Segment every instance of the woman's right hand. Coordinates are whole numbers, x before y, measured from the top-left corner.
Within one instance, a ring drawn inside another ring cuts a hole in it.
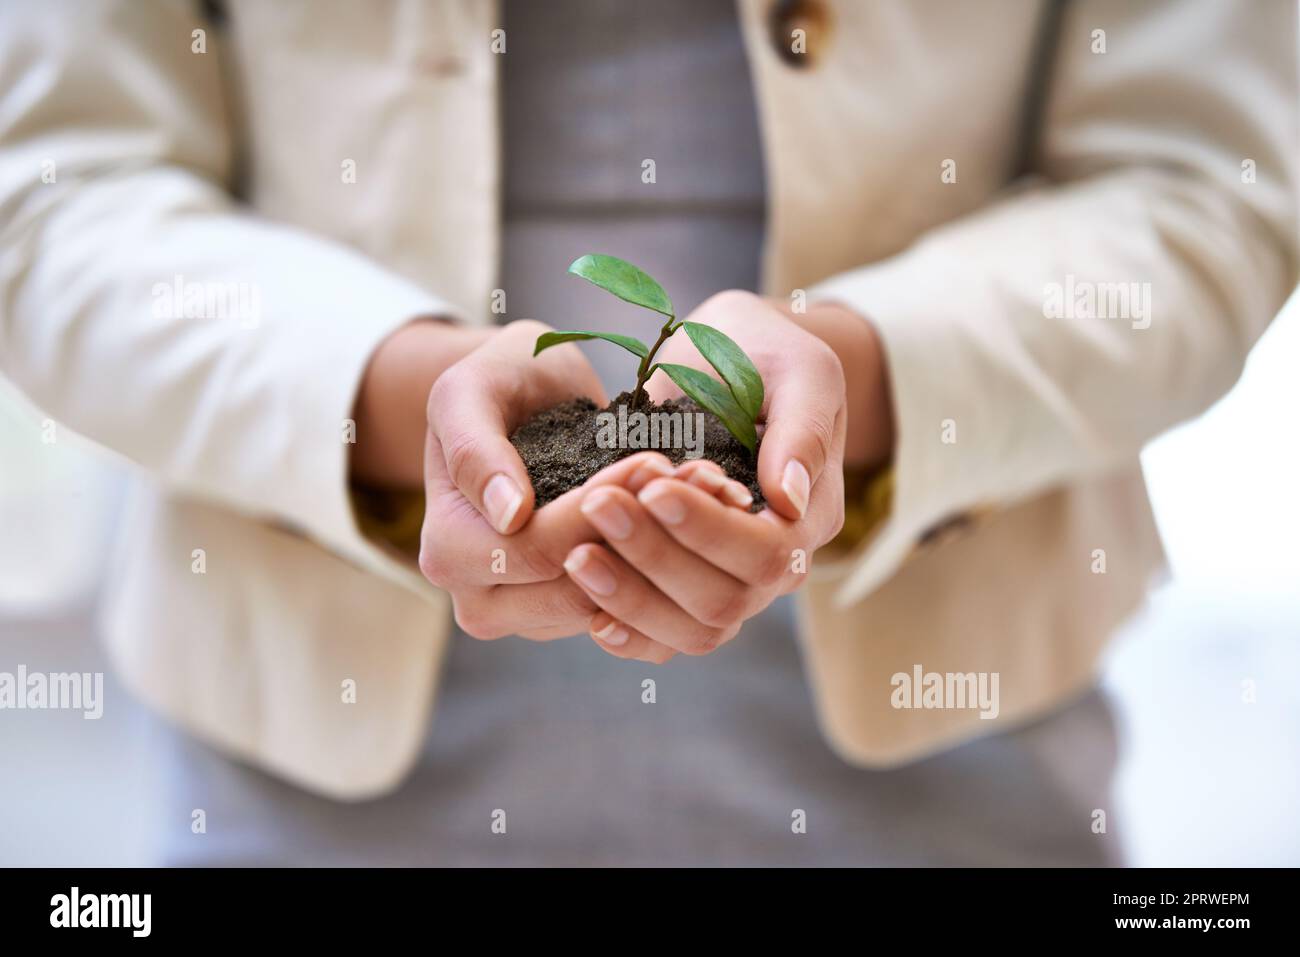
[[[583,394],[602,406],[607,402],[600,381],[577,346],[554,347],[533,358],[534,341],[550,327],[523,319],[500,328],[489,340],[442,373],[428,395],[424,464],[426,511],[421,535],[420,568],[428,580],[451,594],[458,625],[472,637],[491,639],[513,634],[542,640],[582,633],[596,607],[563,572],[563,561],[572,547],[599,538],[578,509],[584,490],[574,489],[534,515],[534,495],[524,464],[509,440],[510,433],[536,412]],[[663,456],[634,456],[613,465],[588,483],[625,482],[650,461],[648,476],[672,471]]]
[[[533,511],[534,497],[525,466],[507,437],[535,413],[577,396],[587,396],[602,408],[607,402],[600,380],[580,350],[572,344],[553,347],[534,358],[533,349],[538,336],[554,330],[538,321],[520,320],[504,326],[481,345],[441,374],[428,395],[425,482],[431,514],[436,493],[444,506],[458,497],[479,513],[493,529],[504,536],[524,527]]]

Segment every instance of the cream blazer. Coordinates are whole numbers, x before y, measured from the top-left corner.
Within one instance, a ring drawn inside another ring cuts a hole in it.
[[[816,562],[801,599],[801,643],[826,739],[848,762],[891,767],[1037,716],[1093,682],[1106,638],[1138,605],[1163,558],[1137,463],[1144,442],[1222,396],[1296,279],[1297,5],[1285,0],[1076,0],[1072,2],[900,0],[808,3],[809,18],[787,18],[765,0],[739,0],[769,171],[766,292],[841,299],[877,324],[887,351],[899,433],[893,513],[877,535],[843,560]],[[380,340],[414,316],[436,312],[487,323],[501,235],[495,4],[468,0],[349,2],[227,0],[219,24],[202,4],[163,0],[0,4],[0,370],[46,414],[138,466],[120,552],[106,570],[104,628],[116,667],[139,698],[214,746],[318,793],[355,800],[394,789],[413,763],[428,727],[449,630],[449,601],[410,566],[362,535],[350,509],[343,431],[367,358]],[[975,709],[895,709],[891,676],[924,672],[997,672],[999,717],[982,721]],[[227,283],[256,295],[257,313],[236,321],[157,309],[162,284]],[[806,55],[781,51],[808,25]]]

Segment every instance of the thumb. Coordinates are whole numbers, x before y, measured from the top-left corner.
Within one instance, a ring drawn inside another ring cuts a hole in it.
[[[455,374],[454,368],[439,378],[430,394],[428,410],[429,426],[444,462],[447,476],[460,492],[487,520],[497,532],[508,535],[525,525],[533,511],[534,494],[524,463],[507,437],[506,412],[489,385],[481,378]]]
[[[772,383],[765,429],[759,450],[758,479],[768,504],[779,514],[791,520],[802,519],[810,500],[812,488],[821,476],[838,444],[842,443],[845,424],[842,377],[806,375],[801,372]]]

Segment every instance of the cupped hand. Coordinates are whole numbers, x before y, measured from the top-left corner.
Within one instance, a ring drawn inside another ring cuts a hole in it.
[[[425,577],[451,594],[458,624],[470,635],[486,639],[511,634],[537,638],[552,638],[575,633],[574,623],[589,614],[590,602],[563,579],[561,567],[565,551],[591,535],[576,509],[577,495],[558,501],[520,535],[533,513],[534,496],[525,467],[508,436],[534,413],[580,394],[604,404],[604,393],[598,378],[576,346],[560,346],[533,358],[533,344],[550,327],[523,319],[500,328],[487,341],[441,374],[428,395],[424,464],[425,508],[419,563]],[[637,463],[618,463],[624,467],[609,474],[625,480]]]
[[[578,545],[600,537],[578,509],[588,492],[611,483],[635,493],[652,479],[674,474],[668,459],[652,451],[620,460],[534,514],[532,489],[523,463],[507,438],[512,430],[536,412],[581,393],[604,405],[600,382],[575,346],[561,346],[532,357],[533,343],[548,326],[523,320],[501,328],[491,339],[444,372],[430,392],[424,460],[426,509],[421,538],[419,566],[428,580],[449,592],[460,628],[476,638],[493,639],[511,634],[543,641],[584,632],[597,607],[563,572],[565,557]]]
[[[716,328],[735,341],[754,363],[763,379],[765,399],[759,422],[764,423],[758,465],[758,478],[768,505],[788,520],[802,519],[810,503],[812,489],[824,473],[842,473],[846,420],[845,375],[837,355],[822,340],[806,331],[768,301],[748,292],[733,290],[713,295],[686,319]],[[715,374],[684,332],[669,339],[656,361],[686,365]],[[681,393],[662,371],[651,378],[648,391],[657,402]]]
[[[760,483],[770,507],[754,515],[716,492],[722,470],[704,459],[686,463],[669,476],[652,478],[639,491],[612,484],[589,490],[579,508],[605,540],[575,546],[564,563],[567,574],[601,610],[590,622],[591,636],[607,651],[621,657],[652,659],[674,652],[705,655],[733,638],[745,621],[803,583],[813,552],[839,533],[844,515],[842,466],[846,418],[844,373],[835,352],[765,301],[748,293],[730,292],[713,297],[690,317],[719,329],[735,340],[754,362],[765,382],[764,427],[758,465]],[[661,358],[707,370],[706,362],[685,337],[671,339]],[[659,401],[676,393],[666,377],[658,376],[649,391]]]

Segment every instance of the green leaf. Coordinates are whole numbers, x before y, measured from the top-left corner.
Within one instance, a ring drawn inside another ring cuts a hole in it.
[[[659,363],[654,367],[661,369],[691,398],[701,406],[717,416],[732,435],[752,453],[756,450],[757,436],[754,421],[743,411],[727,388],[707,374],[690,367],[673,364]]]
[[[580,257],[570,265],[568,271],[584,279],[626,301],[652,310],[669,317],[675,315],[670,299],[660,285],[652,278],[634,265],[612,256],[597,254],[591,254]]]
[[[583,340],[600,339],[614,343],[641,358],[645,358],[649,351],[647,346],[636,338],[612,333],[594,332],[565,332],[547,332],[537,339],[533,355],[535,356],[545,349],[566,342]]]
[[[748,357],[736,343],[722,332],[712,327],[688,321],[684,323],[687,334],[701,354],[717,372],[727,385],[740,408],[750,417],[751,421],[756,421],[761,410],[764,398],[764,389],[760,374]]]

